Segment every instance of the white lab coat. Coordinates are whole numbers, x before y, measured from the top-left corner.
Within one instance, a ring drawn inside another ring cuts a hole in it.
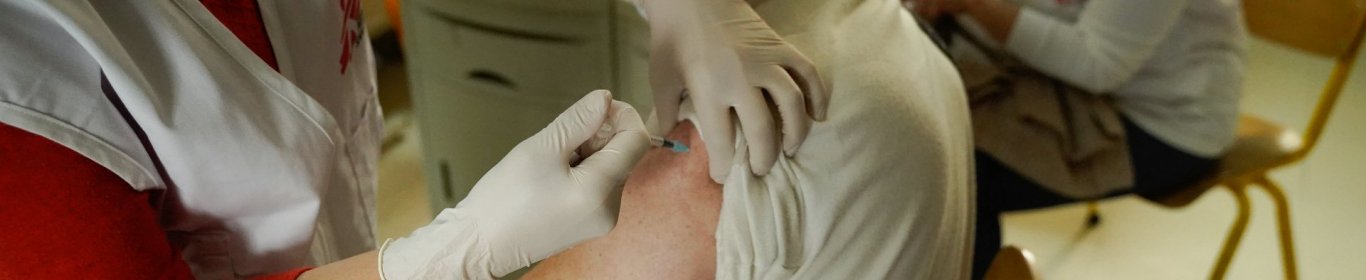
[[[159,211],[164,231],[199,279],[240,278],[336,260],[374,248],[374,176],[381,127],[370,49],[354,0],[263,0],[258,4],[280,68],[278,73],[245,46],[196,0],[72,1],[0,0],[0,122],[52,139],[106,167],[140,191],[160,193]]]

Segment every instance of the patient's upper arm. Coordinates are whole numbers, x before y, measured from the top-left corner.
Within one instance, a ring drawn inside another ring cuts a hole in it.
[[[687,153],[675,153],[659,147],[648,151],[629,176],[624,188],[617,225],[605,236],[585,242],[542,262],[526,275],[525,279],[549,278],[554,279],[709,279],[714,277],[716,260],[715,233],[721,201],[721,190],[719,185],[711,181],[708,173],[706,149],[691,123],[685,122],[675,127],[667,138],[681,140],[693,149]]]

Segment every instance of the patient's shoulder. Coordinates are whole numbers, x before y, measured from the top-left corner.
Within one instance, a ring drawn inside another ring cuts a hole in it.
[[[880,60],[868,60],[845,64],[829,70],[834,86],[827,120],[814,125],[811,134],[812,142],[829,144],[814,146],[819,149],[842,148],[849,152],[866,149],[877,149],[884,154],[913,153],[960,153],[955,157],[966,157],[971,148],[970,124],[966,94],[956,71],[944,56],[936,52],[914,57],[899,56]],[[892,164],[907,164],[912,162],[902,161]],[[867,155],[878,158],[878,153]]]
[[[829,76],[833,91],[826,121],[814,123],[807,138],[794,156],[780,159],[767,177],[733,176],[726,183],[717,236],[718,275],[783,275],[793,278],[821,279],[830,278],[957,279],[965,266],[964,253],[970,242],[972,195],[972,152],[966,98],[957,74],[941,53],[928,53],[921,57],[890,55],[882,59],[845,60],[821,71]]]

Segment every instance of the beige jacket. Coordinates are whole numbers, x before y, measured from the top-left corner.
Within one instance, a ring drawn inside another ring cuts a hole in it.
[[[950,48],[950,53],[955,59],[969,92],[975,147],[1023,176],[1058,194],[1077,199],[1095,198],[1133,185],[1133,174],[1123,125],[1119,114],[1110,98],[1085,92],[1034,71],[1009,58],[984,51],[963,36],[958,36],[959,42]]]

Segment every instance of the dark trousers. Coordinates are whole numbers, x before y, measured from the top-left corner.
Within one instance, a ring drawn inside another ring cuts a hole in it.
[[[976,152],[977,215],[973,263],[973,279],[981,279],[1001,245],[1001,233],[1000,214],[1009,211],[1043,208],[1079,201],[1052,192],[1013,171],[990,156]],[[1194,183],[1210,173],[1216,166],[1217,160],[1195,156],[1168,145],[1135,125],[1126,118],[1124,122],[1134,174],[1134,185],[1129,189],[1106,195],[1111,197],[1133,193],[1145,197],[1161,197]]]

